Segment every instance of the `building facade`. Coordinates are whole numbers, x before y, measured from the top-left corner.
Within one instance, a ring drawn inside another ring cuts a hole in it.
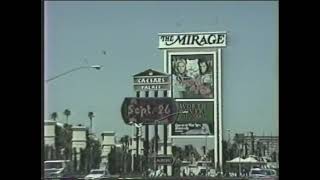
[[[244,143],[243,143],[245,147],[244,148],[243,154],[245,155],[246,152],[244,151],[247,151],[247,154],[260,156],[269,157],[277,162],[278,162],[279,150],[279,137],[277,136],[244,136]]]

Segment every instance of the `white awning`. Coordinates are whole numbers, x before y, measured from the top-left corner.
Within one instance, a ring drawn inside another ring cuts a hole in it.
[[[225,161],[228,163],[243,163],[244,161],[245,160],[239,157],[237,157],[229,161]]]

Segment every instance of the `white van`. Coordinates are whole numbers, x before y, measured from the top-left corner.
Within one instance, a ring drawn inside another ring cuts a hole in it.
[[[277,180],[278,179],[276,171],[272,169],[265,169],[257,168],[253,168],[252,170],[251,168],[249,175],[249,179],[261,178],[273,180]]]
[[[84,177],[86,178],[83,179],[88,180],[97,180],[105,178],[107,178],[111,177],[110,173],[109,173],[108,169],[92,169],[88,175]]]
[[[70,173],[71,171],[71,165],[70,160],[51,160],[49,161],[45,161],[44,164],[45,173],[45,177],[49,177],[58,178],[62,177],[66,174]]]

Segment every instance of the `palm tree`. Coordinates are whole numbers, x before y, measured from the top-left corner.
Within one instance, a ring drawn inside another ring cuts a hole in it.
[[[230,153],[229,151],[230,155],[228,156],[230,156],[230,160],[238,156],[237,154],[238,148],[237,144],[235,143],[233,143],[230,149]]]
[[[237,145],[238,147],[238,155],[241,156],[241,152],[243,148],[244,139],[243,139],[241,134],[236,133],[234,137],[234,141]]]
[[[229,142],[225,141],[227,140],[222,140],[222,155],[223,167],[222,167],[225,172],[227,170],[225,164],[226,166],[226,161],[229,160],[230,160],[230,156],[228,155],[230,155],[229,150],[230,152],[229,146]]]
[[[212,149],[207,152],[207,156],[209,160],[214,161],[214,149]]]
[[[126,135],[120,138],[120,143],[122,144],[122,148],[123,154],[122,152],[123,158],[122,156],[123,162],[124,167],[123,168],[125,174],[127,170],[126,171],[127,167],[127,156],[129,144],[129,137],[130,136]]]
[[[190,152],[191,154],[190,150],[191,151],[189,146],[187,145],[185,145],[184,152],[184,158],[188,160],[189,162],[190,158]]]
[[[126,164],[125,167],[125,173],[126,173],[128,168],[126,167],[130,167],[131,162],[129,158],[128,160],[128,156],[130,159],[131,155],[130,157],[131,153],[130,154],[129,150],[130,136],[129,135],[125,135],[124,142],[125,142],[126,152],[125,161],[126,159],[125,164]]]
[[[249,156],[248,155],[248,143],[246,141],[244,145],[245,151],[245,157]]]
[[[265,144],[263,144],[263,156],[266,156],[267,145]]]
[[[71,111],[69,109],[65,109],[64,114],[66,117],[66,124],[68,124],[68,118],[71,114]]]
[[[203,151],[204,156],[206,153],[206,146],[202,146],[201,148]]]
[[[263,149],[263,146],[262,142],[258,141],[257,144],[256,155],[259,157],[263,156],[262,155],[262,153],[261,153]]]
[[[178,159],[182,159],[182,155],[183,151],[181,147],[177,146],[173,145],[175,146],[172,146],[172,153],[174,157]]]
[[[125,162],[125,144],[124,140],[125,142],[124,137],[121,137],[119,141],[122,145],[122,154],[121,152],[122,158],[122,162]],[[123,163],[124,167],[126,163]]]
[[[72,153],[72,125],[67,124],[65,125],[64,126],[64,137],[65,143],[64,141],[65,154],[65,158],[66,160],[71,159]]]
[[[182,166],[181,161],[182,159],[183,161],[183,149],[181,147],[174,145],[172,147],[172,154],[174,157],[174,161],[172,165],[173,171],[173,176],[179,176],[180,174],[180,167]]]
[[[73,148],[73,159],[74,157],[73,162],[73,166],[74,164],[73,171],[76,172],[77,172],[78,168],[77,155],[77,153],[76,148]]]
[[[271,156],[272,162],[277,162],[277,152],[275,151],[271,153]]]
[[[200,156],[196,149],[197,148],[192,147],[194,146],[190,144],[189,145],[185,145],[185,158],[186,156],[189,161],[193,161],[194,159],[198,159]]]
[[[152,153],[156,152],[155,148],[156,138],[157,136],[157,141],[158,143],[160,139],[159,135],[155,136],[153,136],[150,141],[151,146],[150,150],[151,148],[151,153]]]
[[[93,112],[90,112],[89,111],[88,116],[90,120],[90,128],[92,134],[92,120],[94,116],[94,113]]]
[[[58,117],[58,116],[57,112],[53,112],[51,115],[51,120],[52,118],[55,122],[56,120]]]

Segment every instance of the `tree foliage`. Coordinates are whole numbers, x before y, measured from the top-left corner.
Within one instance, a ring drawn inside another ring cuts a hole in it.
[[[58,116],[57,112],[53,112],[50,116],[51,116],[51,120],[52,118],[55,122],[56,120],[58,117]]]
[[[66,117],[66,122],[68,125],[68,118],[71,114],[71,111],[69,109],[65,109],[64,113],[63,113]]]

